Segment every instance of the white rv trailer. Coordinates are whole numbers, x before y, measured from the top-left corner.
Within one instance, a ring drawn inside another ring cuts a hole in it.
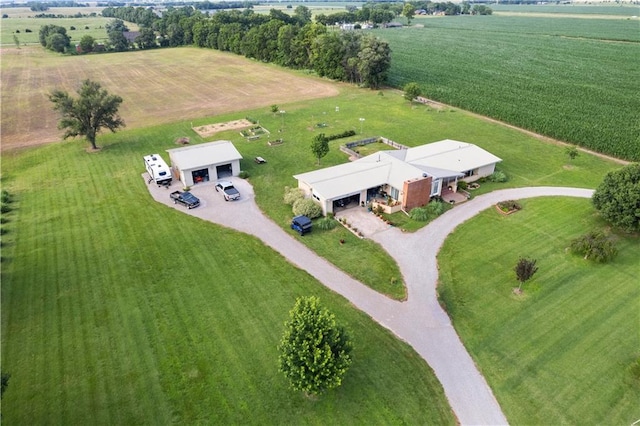
[[[172,180],[172,175],[171,170],[159,154],[153,154],[144,156],[144,160],[146,169],[150,176],[149,183],[154,182],[159,186],[163,185],[167,186],[171,184]]]

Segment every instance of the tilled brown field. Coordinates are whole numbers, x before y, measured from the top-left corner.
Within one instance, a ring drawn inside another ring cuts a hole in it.
[[[6,48],[0,49],[1,69],[1,138],[2,150],[59,141],[63,132],[57,129],[58,114],[53,109],[47,95],[54,89],[66,90],[74,95],[81,81],[88,78],[97,81],[110,92],[124,98],[119,112],[129,128],[191,119],[307,99],[312,99],[338,95],[337,85],[314,78],[307,78],[277,67],[256,62],[236,55],[210,50],[191,48],[163,49],[149,51],[77,56],[62,56],[47,52],[39,47],[20,48]]]

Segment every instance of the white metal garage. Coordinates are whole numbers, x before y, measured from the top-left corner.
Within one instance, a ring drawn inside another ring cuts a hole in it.
[[[242,157],[233,144],[229,141],[216,141],[213,142],[190,146],[167,150],[171,161],[171,167],[173,172],[185,186],[192,186],[198,183],[217,180],[225,177],[236,176],[240,173],[240,161]]]

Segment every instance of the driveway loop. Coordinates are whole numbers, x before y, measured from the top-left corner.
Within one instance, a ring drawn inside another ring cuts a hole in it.
[[[194,216],[255,236],[288,259],[292,264],[306,271],[328,288],[341,295],[414,348],[433,370],[441,383],[453,411],[462,425],[496,425],[508,423],[491,390],[457,335],[448,316],[438,303],[436,292],[438,273],[436,256],[446,238],[457,226],[500,201],[547,196],[562,196],[591,198],[594,190],[560,187],[534,187],[501,190],[479,196],[449,211],[415,233],[403,233],[395,227],[378,228],[378,224],[361,222],[357,226],[362,227],[366,236],[379,243],[397,261],[407,286],[408,298],[405,302],[393,301],[355,280],[313,252],[264,215],[255,204],[253,187],[246,181],[238,178],[230,178],[242,195],[239,201],[225,202],[221,194],[215,192],[214,181],[196,185],[190,191],[202,201],[201,207],[190,210],[174,205],[168,196],[170,192],[181,189],[181,182],[175,183],[168,189],[147,185],[152,196],[156,201]],[[148,176],[145,172],[142,176],[146,184]],[[356,208],[352,214],[360,214]]]

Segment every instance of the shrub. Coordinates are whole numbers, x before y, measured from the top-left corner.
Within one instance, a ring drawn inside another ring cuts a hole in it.
[[[587,260],[592,260],[601,263],[605,263],[614,258],[617,254],[617,250],[613,241],[606,236],[602,231],[592,231],[573,240],[570,245],[570,249],[573,253],[581,255]]]
[[[285,187],[284,200],[285,204],[292,205],[297,201],[304,198],[305,195],[303,190],[299,188],[295,188]]]
[[[457,184],[458,189],[465,190],[467,189],[468,185],[469,184],[465,181],[459,181]]]
[[[299,199],[294,202],[293,207],[293,212],[295,216],[301,215],[305,215],[311,219],[316,218],[322,215],[322,209],[314,200],[310,199]]]
[[[429,220],[429,214],[426,208],[424,207],[417,207],[412,209],[409,213],[410,218],[416,221],[418,221],[425,222]]]
[[[12,198],[10,194],[7,190],[2,190],[0,197],[1,202],[4,203],[10,203],[12,202]]]
[[[70,30],[76,30],[76,27],[74,26],[70,26]]]
[[[239,177],[243,179],[247,179],[249,177],[249,173],[248,172],[243,170],[239,173]]]
[[[331,217],[328,217],[330,216],[319,219],[316,223],[316,227],[321,230],[330,230],[336,227],[338,225],[337,224],[336,220]]]
[[[445,207],[443,203],[441,202],[430,202],[425,208],[431,217],[432,218],[434,218],[440,215],[445,212]]]
[[[502,183],[507,181],[508,179],[505,173],[497,170],[488,177],[489,181],[493,182]]]
[[[329,141],[352,136],[356,135],[356,132],[353,130],[348,130],[338,134],[336,134],[327,136],[327,138]]]
[[[429,221],[434,219],[440,215],[445,211],[445,207],[443,203],[438,201],[432,201],[424,207],[419,207],[412,209],[409,213],[410,218],[414,220],[424,222]]]
[[[511,200],[507,200],[498,203],[498,206],[502,211],[507,212],[517,210],[521,210],[521,206],[517,201]]]
[[[11,211],[12,209],[10,205],[3,203],[0,207],[0,213],[7,213]]]

